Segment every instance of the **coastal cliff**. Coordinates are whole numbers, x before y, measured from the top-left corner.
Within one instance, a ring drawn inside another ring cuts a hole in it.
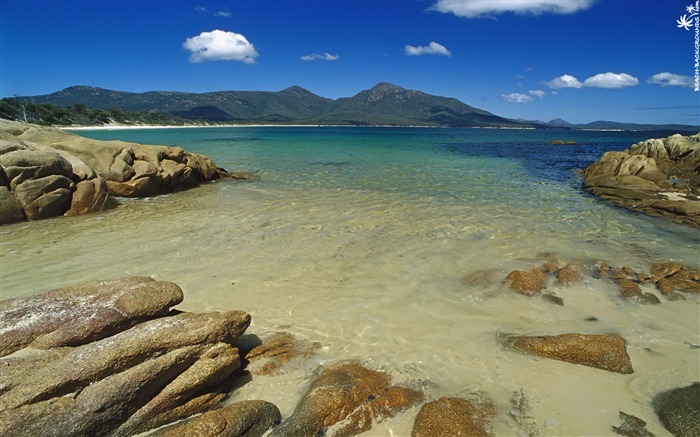
[[[0,225],[27,220],[34,220],[64,215],[68,216],[85,214],[107,209],[114,204],[113,197],[139,197],[155,195],[192,187],[206,181],[217,179],[221,176],[219,170],[211,159],[203,155],[187,152],[178,147],[147,145],[118,141],[101,141],[84,138],[58,129],[4,120],[0,121]]]
[[[606,152],[597,162],[585,169],[583,186],[585,190],[595,195],[611,201],[623,207],[653,215],[665,217],[677,222],[700,228],[700,133],[691,136],[673,135],[663,139],[651,139],[640,142],[621,152]]]

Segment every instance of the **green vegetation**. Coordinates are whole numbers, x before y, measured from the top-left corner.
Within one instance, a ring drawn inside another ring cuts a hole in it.
[[[30,101],[13,98],[5,98],[0,101],[0,118],[13,120],[43,125],[54,125],[61,126],[84,125],[88,126],[113,124],[126,125],[174,125],[197,124],[190,120],[157,111],[137,112],[126,111],[118,108],[104,109],[93,109],[80,102],[69,106],[61,106],[45,103],[36,104]]]
[[[371,89],[363,91],[352,97],[333,100],[322,97],[300,87],[293,86],[277,92],[247,91],[228,91],[197,93],[153,91],[142,93],[132,93],[85,86],[75,86],[47,95],[17,97],[5,103],[14,109],[10,112],[0,109],[0,117],[24,120],[25,111],[17,105],[27,105],[27,121],[36,123],[98,125],[107,123],[130,124],[246,124],[251,123],[329,125],[365,125],[483,127],[535,127],[530,123],[506,119],[465,104],[455,99],[429,95],[419,91],[405,89],[389,83],[380,83]],[[39,113],[44,110],[50,114]]]

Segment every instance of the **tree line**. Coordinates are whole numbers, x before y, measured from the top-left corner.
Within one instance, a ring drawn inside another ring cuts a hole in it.
[[[106,110],[90,108],[81,103],[63,107],[44,103],[36,104],[31,101],[15,98],[2,98],[0,102],[0,118],[43,125],[71,126],[75,125],[88,126],[95,126],[112,124],[127,125],[174,125],[199,124],[195,121],[173,116],[163,112],[152,111],[142,112],[136,112],[126,111],[116,108]]]

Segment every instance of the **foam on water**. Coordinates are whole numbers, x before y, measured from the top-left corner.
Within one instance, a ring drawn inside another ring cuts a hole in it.
[[[231,399],[266,399],[279,406],[284,416],[290,415],[317,365],[351,358],[391,373],[395,381],[423,389],[429,398],[485,391],[500,411],[493,428],[498,436],[523,432],[526,422],[541,435],[609,435],[620,410],[647,420],[651,433],[666,434],[649,405],[654,393],[698,380],[700,352],[689,345],[700,344],[698,297],[650,306],[620,300],[614,285],[588,275],[581,284],[549,288],[565,301],[564,307],[515,294],[501,285],[510,270],[541,266],[543,253],[555,254],[561,261],[577,260],[590,263],[598,259],[648,272],[650,262],[673,259],[698,268],[698,237],[695,230],[614,208],[581,193],[567,178],[533,176],[527,162],[512,157],[472,156],[437,147],[428,134],[380,131],[384,137],[333,130],[321,137],[266,138],[282,134],[260,129],[220,130],[225,138],[209,151],[218,164],[234,169],[259,171],[263,179],[252,183],[218,182],[173,195],[124,202],[124,207],[95,215],[10,225],[1,228],[2,299],[92,280],[142,274],[178,283],[185,292],[184,310],[201,311],[243,309],[253,316],[250,332],[260,336],[283,329],[319,346],[314,360],[291,366],[284,375],[260,378],[235,390]],[[495,342],[498,333],[555,334],[618,332],[626,339],[635,373],[624,375],[506,351]],[[417,408],[375,426],[367,435],[409,435]],[[510,415],[513,393],[522,389],[532,409],[519,421]],[[167,138],[160,141],[137,138],[144,142],[171,143]]]

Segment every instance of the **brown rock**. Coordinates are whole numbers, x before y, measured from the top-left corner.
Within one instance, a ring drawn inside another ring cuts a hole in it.
[[[74,396],[56,398],[24,405],[0,413],[0,434],[5,435],[43,435],[49,428],[54,435],[131,435],[148,429],[148,420],[159,410],[173,408],[187,401],[193,392],[202,391],[220,383],[221,379],[231,373],[239,364],[237,351],[228,344],[219,343],[214,345],[196,345],[179,348],[160,355],[86,386]],[[221,362],[210,368],[208,360],[219,356]],[[194,367],[209,368],[204,372],[193,371]],[[189,390],[177,389],[189,386]],[[47,422],[49,417],[56,422]],[[188,412],[194,414],[202,411]]]
[[[682,270],[674,274],[668,278],[673,285],[674,289],[686,292],[696,293],[700,293],[700,282],[697,281],[697,276],[696,271],[691,270],[684,267]]]
[[[25,221],[26,219],[24,211],[22,207],[15,197],[12,194],[7,186],[0,185],[0,212],[0,225],[8,224],[18,222]]]
[[[606,262],[602,261],[598,261],[595,266],[594,273],[595,276],[599,278],[608,278],[610,275],[610,267]]]
[[[284,332],[274,334],[260,345],[247,352],[244,357],[250,364],[245,368],[252,373],[258,375],[269,375],[278,372],[282,365],[294,359],[311,356],[313,353],[310,347],[302,342],[296,340],[292,334]]]
[[[421,400],[423,396],[420,392],[406,388],[390,386],[389,376],[385,373],[367,369],[356,363],[347,363],[333,366],[324,370],[313,383],[296,408],[292,416],[285,420],[282,425],[272,430],[271,437],[311,436],[316,435],[339,436],[350,436],[369,430],[373,419],[389,417]]]
[[[444,397],[424,405],[416,417],[411,437],[460,436],[488,437],[488,433],[489,422],[495,417],[495,409],[492,403],[488,402],[480,403],[474,403],[464,399]]]
[[[686,195],[688,191],[697,191],[700,186],[700,174],[697,170],[700,166],[700,135],[686,136],[674,135],[663,139],[655,139],[637,143],[624,152],[607,152],[595,163],[584,170],[584,188],[591,193],[611,200],[624,207],[667,218],[696,227],[700,226],[700,202],[694,197]],[[670,192],[681,197],[677,199],[667,199],[662,193]]]
[[[61,358],[70,351],[70,348],[57,348],[47,351],[43,351],[18,357],[9,357],[0,359],[0,395],[8,391],[22,383],[29,375],[41,368]]]
[[[94,179],[82,181],[76,185],[76,189],[72,196],[71,205],[69,209],[65,214],[67,216],[76,216],[101,211],[107,209],[109,205],[109,197],[105,180],[99,177]]]
[[[624,339],[616,334],[606,334],[600,335],[572,333],[552,336],[531,336],[503,335],[499,336],[499,341],[509,348],[541,356],[624,374],[633,373],[632,364],[627,353]]]
[[[621,422],[620,427],[613,426],[612,429],[616,434],[628,437],[654,437],[654,434],[646,430],[646,422],[636,417],[620,411],[619,413]]]
[[[81,345],[113,334],[147,318],[166,314],[172,306],[182,302],[183,296],[182,291],[175,283],[163,281],[158,282],[148,277],[129,277],[111,281],[95,281],[70,287],[60,288],[35,296],[7,300],[0,302],[0,316],[3,320],[3,329],[0,335],[0,356],[4,356],[27,346],[43,349],[65,346]]]
[[[205,413],[176,425],[159,430],[151,434],[154,437],[261,437],[273,426],[279,423],[281,419],[280,411],[274,404],[264,401],[251,400],[234,403],[226,407]]]
[[[119,373],[164,354],[194,345],[209,348],[218,343],[233,344],[249,325],[251,316],[241,311],[228,311],[230,312],[201,314],[185,313],[147,321],[121,333],[76,348],[60,359],[31,374],[19,385],[0,397],[0,411],[17,408],[29,404],[83,390],[94,382]],[[191,354],[199,356],[197,350]],[[171,375],[169,381],[173,380],[175,375]]]
[[[568,263],[562,268],[557,272],[557,284],[563,286],[572,284],[578,282],[582,280],[582,274],[585,270],[585,268],[582,264],[578,263]]]
[[[543,270],[551,274],[555,273],[560,268],[558,263],[555,261],[551,261],[551,260],[546,262],[543,266]]]
[[[67,211],[70,206],[73,184],[72,180],[65,176],[57,174],[53,174],[41,178],[25,180],[14,187],[13,194],[24,211],[25,215],[28,220],[36,220],[63,215]]]
[[[652,264],[650,271],[652,278],[665,278],[674,274],[678,272],[684,268],[680,263],[672,262],[666,262],[660,263]]]
[[[505,280],[509,283],[510,288],[521,294],[532,296],[537,294],[545,288],[547,276],[541,269],[534,269],[528,272],[516,270],[509,273]]]
[[[628,298],[633,297],[638,297],[642,295],[641,289],[638,284],[631,280],[624,277],[614,279],[614,281],[618,287],[620,296]]]

